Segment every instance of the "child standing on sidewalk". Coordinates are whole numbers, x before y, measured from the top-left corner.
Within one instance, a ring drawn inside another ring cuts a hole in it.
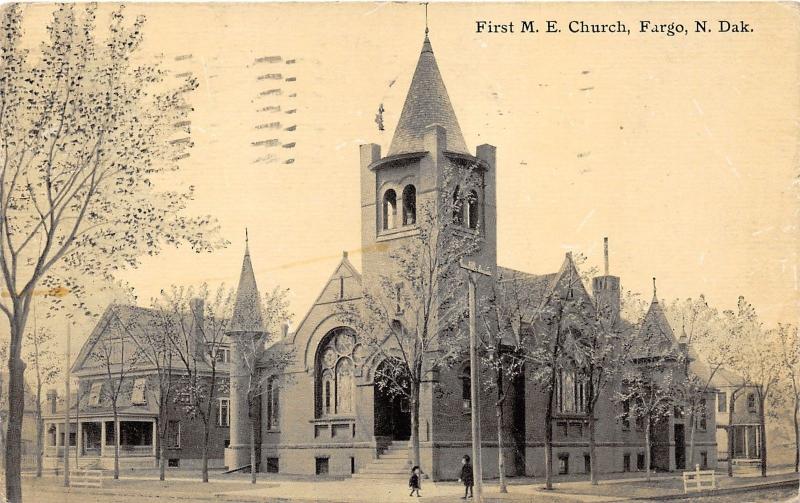
[[[419,466],[413,466],[411,476],[409,480],[409,487],[411,488],[411,492],[409,496],[413,496],[416,490],[417,497],[421,497],[420,492],[421,487],[420,480],[420,470]]]
[[[473,484],[474,486],[473,470],[472,466],[470,462],[470,458],[468,455],[464,455],[462,459],[462,467],[460,476],[459,480],[462,481],[465,487],[465,495],[460,499],[467,499],[468,495],[471,499],[473,496]]]

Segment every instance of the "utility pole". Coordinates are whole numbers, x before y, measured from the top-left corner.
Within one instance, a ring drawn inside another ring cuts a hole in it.
[[[69,322],[67,322],[65,361],[65,408],[64,441],[64,486],[69,488],[70,484],[69,455],[70,433],[70,396],[71,392],[70,387],[70,363],[71,327]]]
[[[468,262],[462,259],[459,265],[468,272],[469,333],[470,361],[470,390],[471,412],[472,455],[473,459],[474,499],[475,503],[482,503],[482,471],[481,446],[479,390],[480,384],[479,362],[477,356],[477,333],[476,322],[477,302],[477,275],[492,276],[490,271],[472,261]]]

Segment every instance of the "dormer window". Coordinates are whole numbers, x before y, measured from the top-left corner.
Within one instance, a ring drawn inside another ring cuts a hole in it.
[[[403,215],[402,225],[414,225],[416,222],[416,191],[415,186],[409,184],[404,188],[402,196],[403,210]]]
[[[383,224],[382,226],[383,230],[387,230],[394,229],[396,225],[397,199],[396,193],[392,188],[384,192],[382,210],[383,208]]]

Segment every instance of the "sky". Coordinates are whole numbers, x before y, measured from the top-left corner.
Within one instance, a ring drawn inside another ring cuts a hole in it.
[[[793,184],[798,171],[800,41],[797,6],[776,3],[702,4],[452,4],[431,4],[428,14],[431,43],[469,150],[484,142],[497,146],[498,260],[501,265],[534,273],[556,272],[567,250],[586,254],[587,266],[602,267],[602,237],[609,237],[611,274],[620,275],[623,287],[651,297],[654,276],[662,299],[694,297],[702,293],[719,309],[734,308],[739,294],[749,298],[766,322],[798,321],[798,187]],[[323,4],[128,4],[126,15],[146,15],[145,38],[139,57],[148,62],[158,57],[173,72],[193,72],[201,85],[191,98],[193,150],[179,173],[161,182],[166,186],[193,184],[197,194],[188,211],[217,217],[230,246],[213,254],[197,255],[186,249],[168,251],[123,274],[143,306],[169,284],[236,283],[242,263],[245,227],[259,288],[289,287],[296,322],[303,317],[345,251],[360,266],[359,144],[376,143],[388,148],[423,41],[425,9],[416,3]],[[662,33],[638,33],[639,21],[680,22],[691,28],[695,19],[748,21],[753,33],[688,33],[670,37]],[[556,34],[476,34],[476,21],[513,22],[558,20],[564,31]],[[573,34],[565,29],[570,19],[596,23],[624,22],[632,34]],[[50,5],[26,6],[28,43],[42,36]],[[289,132],[255,127],[277,121],[297,128]],[[386,129],[379,132],[373,117],[383,103]],[[273,138],[290,148],[252,145]],[[104,21],[112,6],[102,4],[97,20]],[[257,77],[280,73],[283,80]]]

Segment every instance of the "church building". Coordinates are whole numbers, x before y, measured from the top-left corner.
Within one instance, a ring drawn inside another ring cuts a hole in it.
[[[618,318],[620,307],[620,280],[608,273],[593,280],[591,294],[586,290],[569,253],[557,273],[542,275],[521,273],[498,267],[496,259],[496,147],[480,144],[473,153],[466,145],[426,31],[416,69],[388,151],[384,155],[377,144],[361,145],[361,201],[362,271],[353,266],[346,253],[295,330],[278,343],[282,350],[291,349],[294,362],[273,378],[274,389],[262,399],[260,449],[262,470],[293,474],[331,474],[381,478],[406,475],[409,467],[410,408],[407,400],[388,394],[375,380],[384,361],[360,341],[357,331],[341,322],[340,304],[363,302],[362,291],[389,267],[392,253],[418,231],[417,208],[443,191],[445,172],[476,167],[480,175],[479,190],[472,194],[457,221],[467,231],[479,234],[480,249],[469,258],[494,272],[494,282],[516,273],[530,285],[530,305],[546,304],[567,290],[592,302],[604,302]],[[443,369],[421,385],[419,411],[419,425],[421,466],[435,480],[456,478],[461,456],[470,452],[469,364]],[[542,475],[544,471],[544,411],[547,395],[527,377],[534,371],[526,368],[526,373],[515,380],[505,407],[506,469],[509,475]],[[566,375],[559,379],[554,408],[554,473],[585,473],[589,471],[588,426],[583,385]],[[644,435],[642,429],[618,419],[621,407],[610,399],[600,401],[596,414],[598,469],[603,472],[644,470]],[[686,444],[685,419],[677,414],[659,429],[653,447],[653,468],[667,470],[684,469]],[[224,459],[228,468],[248,465],[246,397],[231,391],[231,442]],[[485,477],[497,476],[497,434],[492,396],[481,390],[483,461]],[[716,463],[714,414],[712,407],[693,443],[711,467]],[[658,327],[667,347],[680,348],[655,296],[644,327]],[[259,299],[249,257],[246,256],[239,298]],[[248,337],[264,329],[256,324],[247,327]],[[232,360],[234,367],[238,357],[233,343]]]

